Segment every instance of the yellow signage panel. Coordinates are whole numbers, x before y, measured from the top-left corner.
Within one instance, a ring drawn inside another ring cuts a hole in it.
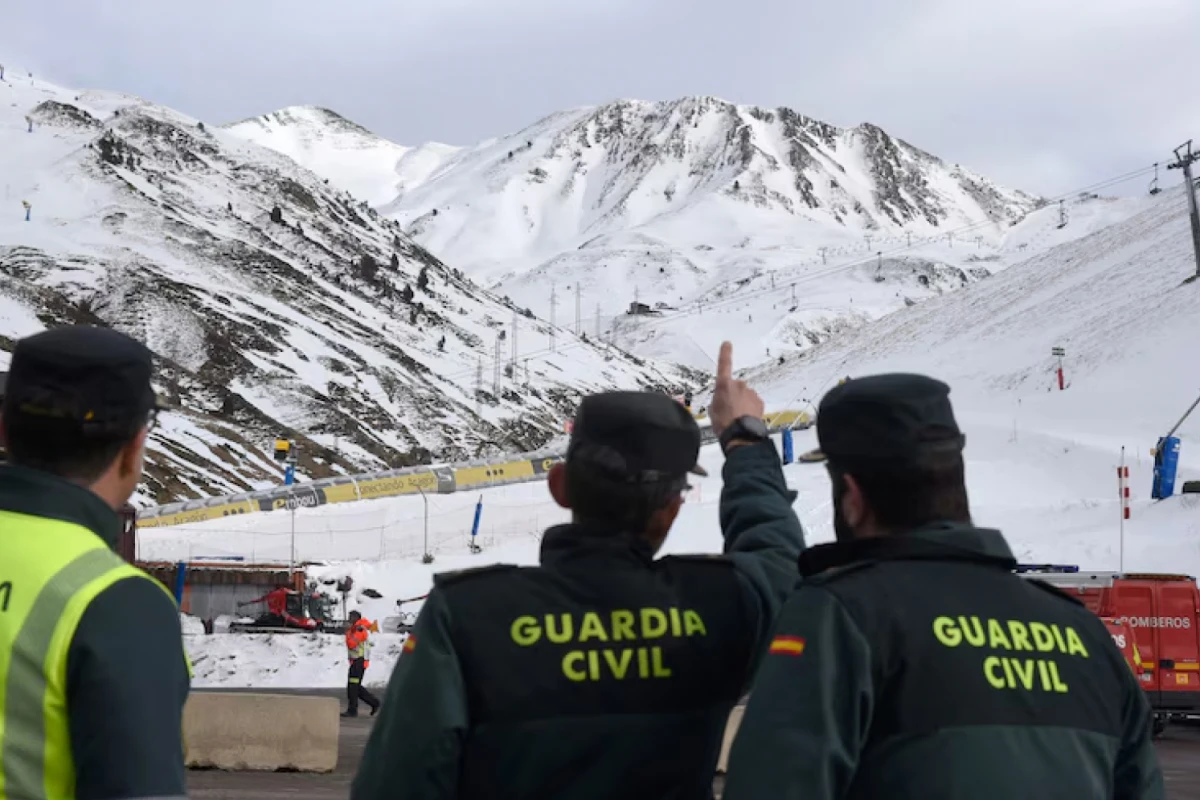
[[[431,472],[418,472],[409,474],[362,481],[358,482],[358,489],[363,499],[412,494],[422,491],[429,492],[436,492],[438,488],[437,476]],[[349,485],[350,490],[353,494],[353,487]],[[327,496],[330,489],[326,489]],[[333,487],[339,489],[343,487]]]
[[[137,521],[138,528],[163,527],[202,522],[238,514],[250,513],[258,510],[256,506],[248,500],[232,503],[228,503],[179,511],[164,515],[145,519],[141,519]]]
[[[354,483],[346,483],[330,486],[326,486],[322,488],[327,503],[335,503],[355,501],[359,498]]]
[[[503,463],[460,468],[454,470],[456,485],[457,489],[470,488],[520,479],[533,477],[535,473],[534,467],[528,459]]]

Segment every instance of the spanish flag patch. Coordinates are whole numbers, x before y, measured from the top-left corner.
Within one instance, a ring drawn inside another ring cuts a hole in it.
[[[409,653],[415,650],[417,642],[416,636],[411,633],[405,641],[402,648],[403,652]]]
[[[780,655],[799,656],[804,652],[805,646],[805,639],[797,636],[783,635],[779,635],[774,638],[769,647],[768,653]]]

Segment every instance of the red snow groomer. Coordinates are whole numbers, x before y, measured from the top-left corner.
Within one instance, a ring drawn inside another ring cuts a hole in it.
[[[1132,636],[1129,649],[1122,647],[1127,659],[1137,659],[1131,666],[1141,668],[1139,679],[1155,713],[1155,731],[1160,732],[1171,718],[1200,714],[1200,596],[1195,577],[1181,574],[1114,572],[1081,572],[1077,566],[1049,565],[1023,565],[1017,569],[1022,575],[1044,581],[1074,596],[1105,621],[1119,647],[1123,636]]]
[[[239,608],[265,602],[265,610],[258,615],[252,623],[238,623],[230,626],[230,630],[236,632],[295,632],[323,630],[330,621],[328,599],[316,593],[303,593],[289,588],[281,587],[253,600],[238,603]]]

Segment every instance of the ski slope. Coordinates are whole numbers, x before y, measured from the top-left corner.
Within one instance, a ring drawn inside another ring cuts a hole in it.
[[[951,382],[962,405],[993,420],[1041,419],[1050,431],[1110,447],[1126,444],[1144,452],[1185,410],[1200,390],[1200,379],[1191,350],[1200,333],[1200,285],[1182,283],[1196,272],[1182,188],[1177,187],[1146,203],[1140,212],[1073,242],[1054,248],[963,290],[903,310],[800,355],[753,370],[750,379],[763,386],[770,405],[788,397],[816,397],[840,375],[902,370],[924,371]],[[1051,348],[1065,347],[1064,369],[1069,389],[1060,393],[1054,388],[1056,363]],[[1194,424],[1180,431],[1186,440],[1200,431]]]

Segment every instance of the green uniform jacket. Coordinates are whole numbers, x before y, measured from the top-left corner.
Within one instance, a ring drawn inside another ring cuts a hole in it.
[[[803,538],[773,445],[763,443],[731,450],[725,466],[720,515],[727,556],[671,556],[658,559],[633,537],[574,524],[549,530],[543,540],[540,568],[491,567],[438,578],[397,666],[352,789],[353,800],[392,798],[573,798],[709,798],[728,712],[744,693],[775,617],[795,582]]]
[[[803,580],[781,614],[731,754],[725,798],[943,800],[1156,800],[1164,797],[1163,779],[1151,741],[1151,713],[1144,694],[1102,622],[1075,600],[1042,583],[1013,575],[1014,558],[999,531],[940,523],[905,535],[813,547],[800,560]]]

